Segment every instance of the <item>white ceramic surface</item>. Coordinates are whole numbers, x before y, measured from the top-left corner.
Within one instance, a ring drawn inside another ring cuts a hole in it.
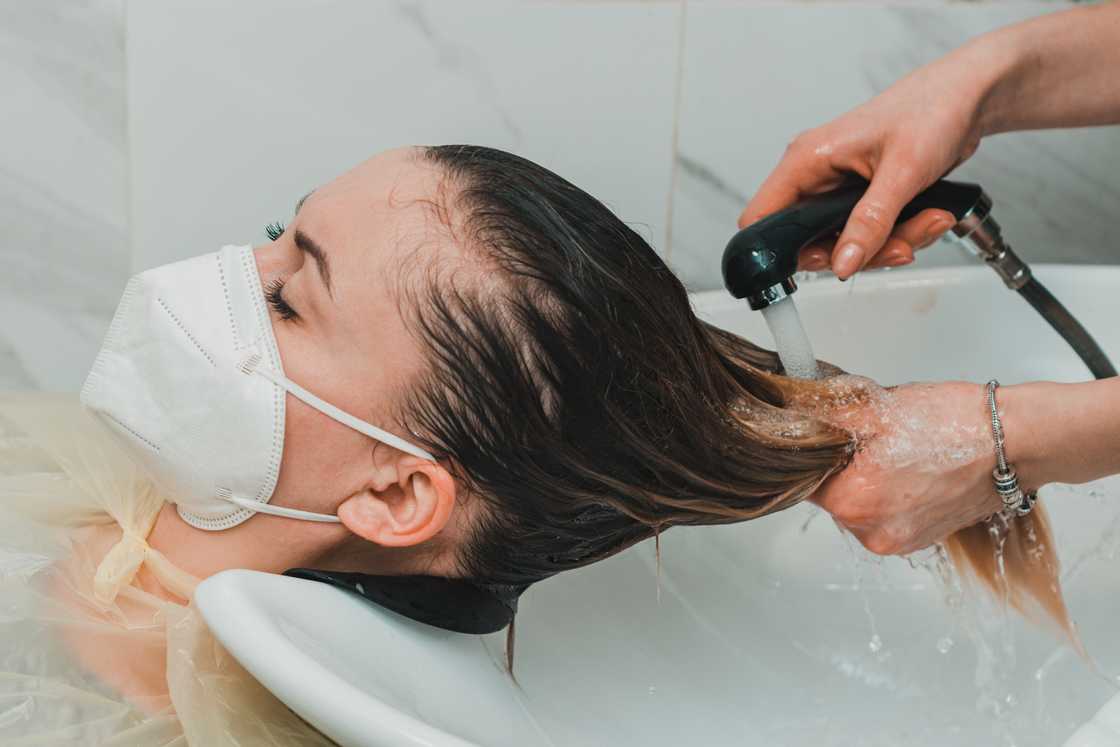
[[[1092,719],[1076,731],[1065,743],[1063,747],[1110,747],[1120,744],[1120,696],[1116,696],[1102,707]]]
[[[504,636],[470,637],[430,630],[326,586],[242,570],[218,574],[199,587],[197,603],[219,638],[240,661],[291,707],[344,745],[644,745],[900,745],[1059,745],[1080,729],[1076,747],[1108,745],[1108,713],[1083,727],[1115,693],[1120,654],[1115,618],[1120,579],[1120,481],[1113,479],[1086,486],[1050,486],[1041,493],[1053,521],[1067,602],[1087,647],[1111,681],[1092,672],[1066,645],[970,594],[945,588],[928,568],[868,554],[810,503],[746,525],[675,529],[662,536],[660,596],[652,541],[600,563],[538,584],[524,594],[517,620],[516,686],[501,671]],[[1088,375],[1057,335],[986,268],[866,274],[844,285],[829,279],[805,283],[796,298],[819,357],[890,384],[919,379],[1080,380]],[[1037,266],[1037,273],[1120,362],[1120,268]],[[693,296],[703,318],[764,343],[769,341],[760,317],[719,290]]]

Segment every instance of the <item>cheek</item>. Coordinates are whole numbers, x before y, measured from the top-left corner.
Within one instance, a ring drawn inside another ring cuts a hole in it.
[[[334,497],[330,492],[330,481],[327,476],[334,470],[329,458],[334,450],[330,441],[333,429],[326,428],[325,417],[289,394],[284,415],[283,457],[280,462],[280,476],[277,482],[277,490],[273,497],[286,499],[300,506],[309,506],[309,502],[325,503]]]
[[[335,422],[289,394],[286,401],[285,432],[282,460],[274,500],[281,499],[285,504],[311,510],[334,505],[352,492],[357,458],[355,440],[347,433],[348,429]]]

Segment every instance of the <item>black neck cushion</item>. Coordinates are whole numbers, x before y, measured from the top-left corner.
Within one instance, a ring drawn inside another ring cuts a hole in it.
[[[385,608],[419,622],[450,631],[471,634],[487,634],[503,629],[511,623],[516,613],[518,599],[529,584],[519,586],[480,583],[473,580],[421,575],[380,575],[296,568],[285,571],[283,575],[326,583],[357,594]]]

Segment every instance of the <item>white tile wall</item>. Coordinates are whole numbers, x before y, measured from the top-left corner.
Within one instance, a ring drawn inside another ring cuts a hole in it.
[[[672,266],[691,289],[722,288],[718,262],[743,206],[777,162],[789,140],[801,130],[822,124],[879,92],[912,69],[938,57],[978,33],[1068,6],[1051,3],[932,3],[922,6],[886,6],[875,4],[751,4],[708,1],[690,4],[687,11],[678,164],[670,254]],[[978,153],[953,176],[982,184],[995,201],[994,213],[1010,243],[1029,261],[1120,261],[1120,243],[1112,229],[1120,200],[1120,127],[1000,135],[983,143]],[[975,261],[956,246],[944,242],[920,256],[916,266]]]
[[[640,229],[657,246],[663,246],[670,170],[677,8],[674,4],[457,2],[321,3],[243,0],[235,4],[150,0],[129,4],[129,88],[133,186],[133,267],[142,268],[215,248],[222,243],[258,239],[266,221],[289,218],[296,198],[377,151],[407,143],[477,143],[510,150],[546,165],[609,203],[626,220],[646,225]]]
[[[72,1],[0,2],[0,128],[4,142],[0,156],[0,389],[31,388],[70,390],[78,388],[96,352],[127,277],[128,263],[125,168],[123,16],[121,0]]]

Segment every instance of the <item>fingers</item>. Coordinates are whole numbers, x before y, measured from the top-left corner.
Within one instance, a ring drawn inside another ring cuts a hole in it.
[[[947,211],[936,209],[927,209],[897,227],[880,252],[865,262],[864,268],[903,266],[913,261],[915,252],[930,245],[955,224],[956,220],[952,214]]]
[[[916,171],[894,159],[884,161],[874,174],[869,188],[853,210],[837,242],[838,249],[833,254],[832,268],[840,279],[845,280],[860,269],[885,246],[901,210],[924,186],[914,175]]]
[[[913,263],[915,247],[910,245],[906,240],[892,236],[882,250],[877,254],[865,265],[865,269],[902,266]],[[830,268],[832,262],[833,246],[814,244],[802,250],[799,256],[798,270],[806,271],[822,271]]]
[[[837,185],[841,176],[831,165],[828,158],[820,153],[810,143],[812,136],[808,133],[803,133],[794,139],[788,146],[779,164],[763,183],[739,216],[737,227],[741,229],[760,219],[792,204],[803,196],[816,193]]]
[[[954,225],[956,221],[952,213],[938,209],[927,209],[896,227],[890,238],[899,240],[913,251],[930,245],[946,231]]]
[[[900,238],[892,236],[886,243],[881,251],[865,264],[863,269],[869,269],[904,266],[913,262],[915,248]]]
[[[818,271],[827,269],[830,266],[832,246],[828,245],[814,244],[800,250],[798,266],[799,270],[808,271]]]
[[[798,269],[814,271],[829,268],[843,281],[865,267],[898,267],[913,262],[915,250],[928,245],[953,225],[953,216],[945,211],[927,210],[898,226],[894,225],[903,207],[926,186],[919,175],[922,171],[915,169],[904,155],[886,156],[874,171],[869,188],[852,212],[833,248],[826,242],[803,249],[799,257]],[[802,197],[836,186],[842,176],[827,157],[812,146],[815,130],[796,137],[787,148],[783,158],[739,216],[738,225],[740,229],[795,202]]]
[[[930,245],[956,223],[952,213],[937,209],[928,209],[897,226],[881,250],[865,261],[863,269],[904,266],[913,262],[916,251]],[[799,258],[799,270],[818,271],[827,269],[833,264],[834,248],[832,242],[812,244],[801,251]]]
[[[766,181],[740,214],[737,224],[739,229],[743,229],[760,219],[794,203],[799,199],[801,192],[793,180],[775,171]]]
[[[807,500],[816,504],[831,515],[835,523],[856,538],[868,551],[880,555],[893,555],[908,552],[915,541],[905,526],[894,523],[877,521],[872,517],[867,517],[852,509],[853,502],[850,495],[844,496],[835,491],[819,491]]]

